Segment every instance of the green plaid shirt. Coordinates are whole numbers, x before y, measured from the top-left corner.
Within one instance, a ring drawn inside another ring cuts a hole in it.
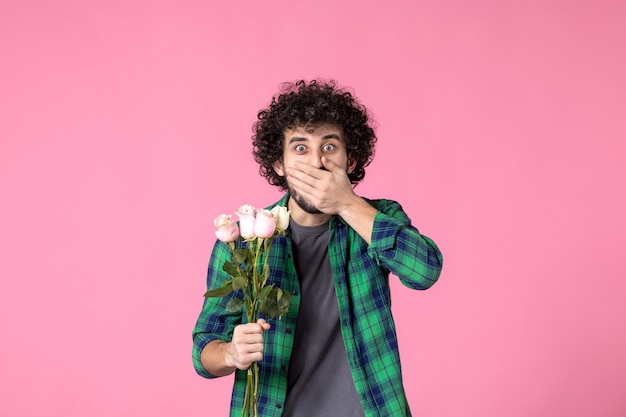
[[[398,203],[388,200],[368,201],[377,209],[370,246],[337,215],[330,220],[329,254],[339,308],[341,330],[354,383],[366,416],[388,417],[411,416],[402,382],[397,336],[392,315],[388,277],[391,272],[406,286],[413,289],[426,289],[433,285],[439,277],[442,265],[442,255],[432,240],[418,233]],[[300,300],[300,290],[292,256],[291,240],[288,235],[274,240],[269,260],[271,275],[269,282],[292,294],[291,310],[282,319],[273,321],[271,329],[265,333],[264,359],[260,362],[259,416],[281,416],[287,393],[287,376]],[[207,378],[215,378],[201,366],[200,354],[205,345],[216,339],[230,341],[235,326],[245,321],[245,313],[227,313],[225,307],[230,297],[205,299],[204,305],[193,332],[193,363],[198,374]],[[227,245],[216,242],[209,262],[207,288],[218,288],[227,277],[221,266],[231,256]],[[240,415],[246,385],[246,371],[236,370],[231,405],[231,416]],[[286,194],[276,205],[286,206],[288,198]]]

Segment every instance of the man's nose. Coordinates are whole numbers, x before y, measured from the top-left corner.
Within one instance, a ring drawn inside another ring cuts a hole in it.
[[[322,159],[322,155],[320,151],[312,151],[310,154],[310,158],[309,163],[314,167],[319,169],[323,169],[323,165],[321,159]]]

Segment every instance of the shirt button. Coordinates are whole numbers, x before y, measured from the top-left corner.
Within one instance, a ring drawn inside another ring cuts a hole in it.
[[[298,291],[294,290],[293,292],[292,290],[292,294],[295,296],[299,295],[298,294]]]
[[[287,334],[291,334],[292,332],[293,331],[289,328],[287,328],[286,331]]]
[[[276,404],[276,408],[279,409],[283,408],[282,407],[282,405],[280,404]]]

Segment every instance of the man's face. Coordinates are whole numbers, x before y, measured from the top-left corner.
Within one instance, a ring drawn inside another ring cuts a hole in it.
[[[341,128],[331,124],[323,124],[312,126],[300,126],[288,129],[284,132],[283,159],[274,163],[274,170],[283,177],[287,168],[293,168],[296,160],[316,168],[325,170],[322,160],[322,156],[340,166],[349,173],[353,170],[355,163],[347,154],[345,139]],[[287,180],[288,191],[295,202],[306,212],[312,214],[322,214],[319,210],[296,192]]]

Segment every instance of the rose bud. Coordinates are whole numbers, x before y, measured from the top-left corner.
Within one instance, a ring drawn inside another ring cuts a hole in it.
[[[254,227],[254,233],[257,237],[262,238],[270,238],[273,236],[276,229],[276,219],[270,211],[266,210],[258,210],[256,214],[256,219]]]
[[[230,215],[221,214],[214,219],[214,224],[216,227],[215,234],[218,239],[222,242],[226,243],[230,243],[236,241],[239,235],[239,229],[236,223],[232,219]]]
[[[246,239],[254,237],[255,235],[254,228],[255,230],[255,213],[256,209],[252,206],[247,204],[241,206],[236,213],[239,218],[240,233],[243,238]]]

